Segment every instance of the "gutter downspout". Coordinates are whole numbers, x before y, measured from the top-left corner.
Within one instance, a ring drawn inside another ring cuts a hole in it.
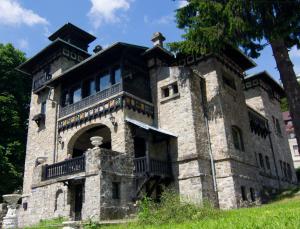
[[[216,194],[217,200],[218,198],[218,191],[216,177],[215,166],[212,152],[210,135],[210,131],[208,123],[208,116],[207,109],[206,105],[205,100],[206,97],[204,92],[206,87],[206,82],[205,78],[198,73],[197,74],[196,70],[193,70],[193,71],[200,79],[201,100],[201,104],[203,109],[204,116],[206,129],[208,142],[208,147],[210,160],[213,183],[214,191]]]

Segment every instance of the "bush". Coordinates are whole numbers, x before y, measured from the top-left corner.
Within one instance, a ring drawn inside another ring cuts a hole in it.
[[[209,202],[205,202],[201,204],[197,205],[190,202],[191,201],[183,200],[174,190],[165,190],[161,198],[161,202],[159,203],[154,202],[151,198],[144,198],[140,203],[138,215],[138,219],[139,223],[144,224],[159,225],[164,224],[181,223],[185,221],[192,220],[198,220],[208,218],[212,218],[220,214],[219,210],[213,208]]]

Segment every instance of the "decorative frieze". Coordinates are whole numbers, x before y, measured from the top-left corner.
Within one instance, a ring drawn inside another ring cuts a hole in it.
[[[70,128],[81,124],[86,122],[97,118],[107,114],[108,113],[115,111],[120,108],[126,108],[150,116],[154,116],[154,108],[150,105],[131,97],[127,95],[122,95],[124,96],[119,96],[102,103],[99,103],[96,105],[74,114],[62,120],[58,121],[58,131],[63,131]]]

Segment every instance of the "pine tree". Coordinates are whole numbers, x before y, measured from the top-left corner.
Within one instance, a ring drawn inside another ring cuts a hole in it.
[[[224,47],[229,44],[235,47],[240,48],[250,57],[255,58],[259,56],[261,50],[267,45],[271,46],[276,63],[286,94],[297,137],[298,145],[300,145],[300,87],[297,81],[293,66],[288,53],[289,49],[295,45],[300,49],[300,0],[188,0],[188,5],[177,10],[176,17],[178,27],[184,30],[183,41],[169,44],[172,50],[187,53],[191,53],[204,54],[212,52],[221,52]]]

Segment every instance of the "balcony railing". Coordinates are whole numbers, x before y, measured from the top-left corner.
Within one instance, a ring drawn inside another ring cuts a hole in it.
[[[85,171],[85,157],[84,155],[82,156],[71,159],[66,160],[61,162],[50,165],[46,165],[45,170],[45,174],[44,178],[45,180],[55,178],[66,175],[68,175],[76,173]]]
[[[170,162],[153,159],[145,157],[140,157],[142,158],[135,158],[134,161],[135,170],[134,171],[136,175],[142,175],[146,173],[148,173],[152,175],[166,176],[170,177],[171,175],[171,166]]]
[[[78,102],[60,108],[59,118],[60,116],[60,118],[70,114],[87,107],[100,101],[110,97],[122,91],[122,85],[123,84],[119,83],[111,86],[111,87],[101,91],[93,95],[87,97]]]

